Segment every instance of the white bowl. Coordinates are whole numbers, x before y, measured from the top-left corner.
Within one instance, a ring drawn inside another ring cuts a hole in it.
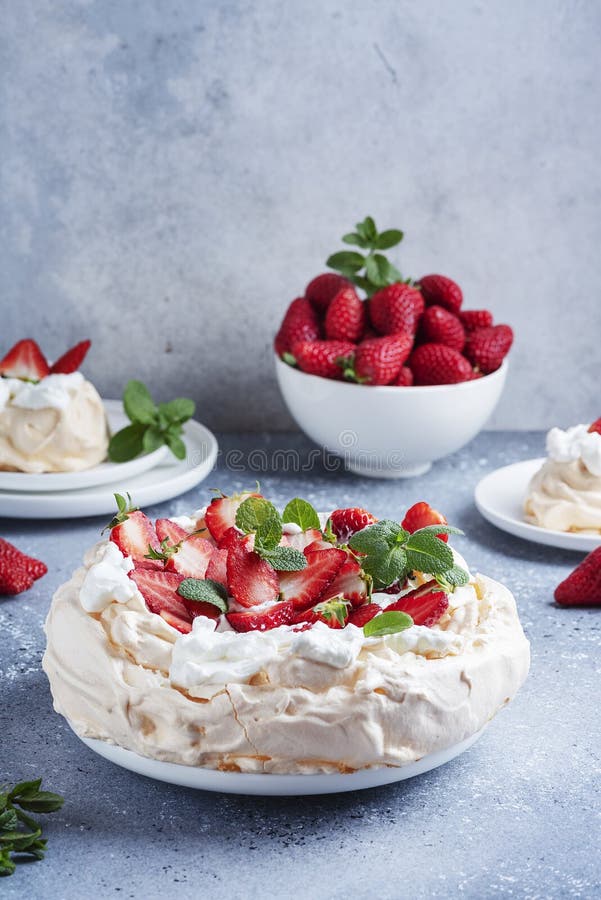
[[[347,468],[361,475],[384,478],[412,477],[426,473],[434,461],[454,452],[469,442],[482,428],[497,404],[506,379],[507,361],[496,372],[473,381],[449,385],[403,387],[362,385],[310,375],[288,365],[276,356],[276,372],[282,394],[292,416],[303,431],[320,446],[342,458]]]

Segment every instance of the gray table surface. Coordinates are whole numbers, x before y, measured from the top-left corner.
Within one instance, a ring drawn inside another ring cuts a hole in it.
[[[370,481],[343,473],[310,456],[310,444],[296,435],[222,435],[219,465],[204,485],[175,500],[149,509],[152,515],[181,514],[199,506],[209,485],[229,491],[260,481],[264,492],[278,503],[300,493],[321,509],[348,504],[368,506],[377,516],[397,517],[417,499],[428,499],[467,533],[455,542],[472,567],[504,582],[514,591],[532,650],[532,673],[513,704],[500,714],[472,749],[446,766],[404,783],[351,794],[306,798],[268,799],[195,792],[133,775],[92,754],[53,711],[48,685],[40,666],[44,643],[42,625],[54,589],[68,577],[105,522],[96,518],[59,522],[0,521],[0,534],[48,563],[50,573],[23,596],[0,600],[0,783],[43,775],[48,788],[65,793],[64,810],[47,818],[48,855],[43,862],[20,865],[14,876],[0,880],[0,895],[25,898],[140,897],[424,898],[429,897],[594,897],[600,892],[599,840],[601,717],[600,610],[556,608],[551,599],[554,587],[580,559],[579,555],[517,540],[487,524],[472,505],[476,481],[498,466],[543,454],[542,433],[482,433],[469,447],[440,463],[422,478],[395,482]],[[298,449],[298,466],[283,466],[278,450]]]

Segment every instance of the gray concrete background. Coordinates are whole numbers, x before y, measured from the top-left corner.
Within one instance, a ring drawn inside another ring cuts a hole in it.
[[[51,357],[87,335],[95,342],[86,370],[105,396],[118,396],[127,377],[142,377],[162,398],[185,393],[199,401],[199,416],[218,429],[290,428],[273,376],[269,343],[280,316],[359,216],[370,213],[384,226],[402,226],[408,235],[397,260],[406,274],[440,271],[460,281],[470,307],[488,306],[518,333],[508,385],[492,425],[530,429],[598,417],[600,300],[599,296],[601,96],[598,51],[601,34],[601,4],[593,0],[510,0],[495,3],[382,0],[378,3],[207,0],[2,0],[1,83],[0,291],[2,348],[27,333],[38,337]]]

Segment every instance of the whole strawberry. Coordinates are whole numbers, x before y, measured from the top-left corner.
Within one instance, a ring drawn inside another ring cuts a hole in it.
[[[386,385],[391,383],[397,376],[403,364],[409,355],[413,344],[413,337],[405,333],[399,333],[390,336],[366,340],[360,343],[357,347],[355,353],[353,370],[345,372],[348,377],[359,382],[377,385]]]
[[[306,373],[332,379],[342,379],[344,363],[353,357],[356,347],[352,342],[344,341],[315,340],[317,341],[303,341],[294,345],[294,356],[300,369]]]
[[[459,318],[440,305],[432,305],[425,310],[420,323],[420,336],[427,342],[444,344],[458,351],[463,349],[466,339],[465,330]]]
[[[341,340],[357,342],[361,339],[364,333],[367,321],[366,305],[357,295],[352,286],[348,285],[340,290],[335,296],[328,307],[325,320],[325,331],[327,340]]]
[[[351,284],[348,280],[342,276],[334,273],[324,273],[313,279],[307,286],[305,293],[306,299],[310,302],[317,312],[324,314],[333,299],[342,288]]]
[[[503,324],[499,325],[476,329],[468,334],[464,351],[466,356],[474,366],[478,368],[483,374],[488,374],[497,370],[501,365],[513,342],[513,332],[510,326]]]
[[[585,558],[567,578],[559,584],[554,593],[555,601],[560,605],[572,606],[585,605],[601,606],[601,546],[588,554]]]
[[[378,520],[371,513],[362,508],[355,507],[353,508],[343,508],[334,510],[330,516],[331,527],[333,532],[339,541],[346,543],[351,535],[374,523]]]
[[[423,299],[418,291],[409,285],[402,283],[394,283],[375,292],[369,302],[369,314],[372,325],[381,335],[388,335],[400,332],[415,334],[419,317],[423,308]]]
[[[456,283],[449,278],[442,275],[433,274],[422,277],[419,282],[419,286],[427,307],[428,306],[435,304],[443,307],[449,311],[456,314],[462,305],[463,297],[461,289]]]
[[[402,366],[397,376],[393,381],[392,384],[396,386],[412,386],[414,383],[414,379],[413,374],[410,368],[406,366]]]
[[[321,335],[319,322],[315,311],[307,299],[303,298],[296,298],[289,306],[274,342],[275,351],[280,356],[287,352],[291,352],[294,344],[300,341],[309,341],[319,339]]]
[[[459,312],[459,317],[466,331],[472,331],[478,328],[491,326],[493,323],[493,315],[487,310],[465,310]]]
[[[413,373],[415,385],[435,385],[457,383],[470,380],[472,369],[470,364],[464,356],[456,350],[445,345],[434,343],[426,343],[416,348],[409,359],[409,365]]]
[[[33,585],[35,578],[21,559],[14,555],[8,554],[0,557],[0,595],[15,595],[23,592],[29,589]]]

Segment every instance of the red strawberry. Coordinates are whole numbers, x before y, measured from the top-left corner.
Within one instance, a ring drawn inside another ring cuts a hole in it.
[[[408,363],[413,373],[415,385],[435,385],[457,383],[469,380],[472,373],[472,368],[468,360],[457,351],[443,344],[427,343],[416,348],[411,355]]]
[[[56,361],[50,368],[50,374],[69,374],[79,369],[91,345],[91,340],[84,340],[71,348]]]
[[[233,629],[239,632],[258,631],[264,631],[292,623],[294,618],[294,605],[290,602],[279,602],[265,610],[257,612],[251,609],[245,612],[229,612],[226,617]]]
[[[380,605],[373,603],[368,603],[351,611],[347,622],[361,628],[382,611]]]
[[[0,556],[9,558],[14,556],[19,560],[20,566],[26,570],[36,580],[44,576],[48,572],[46,564],[22,552],[14,545],[0,537]]]
[[[215,497],[208,506],[205,515],[205,521],[211,535],[218,544],[228,529],[235,526],[235,520],[237,511],[242,502],[250,497],[260,497],[260,494],[248,492],[243,492],[230,497],[226,496]]]
[[[407,366],[402,366],[397,377],[393,380],[392,384],[396,386],[412,386],[414,381],[413,376],[411,369]]]
[[[228,553],[227,549],[221,549],[215,548],[211,556],[205,575],[206,578],[220,583],[227,587],[227,563]]]
[[[317,529],[308,529],[298,533],[286,535],[288,545],[302,552],[309,546],[316,542],[322,542],[322,532]]]
[[[434,509],[426,501],[420,501],[408,509],[401,524],[406,531],[412,533],[426,526],[440,524],[448,524],[447,520],[443,514]],[[437,536],[443,541],[448,542],[448,534],[441,534]]]
[[[24,339],[15,344],[0,362],[0,375],[34,381],[39,381],[49,374],[49,366],[37,343],[31,339]]]
[[[320,314],[324,314],[332,300],[340,290],[350,284],[348,280],[342,276],[334,273],[325,273],[313,279],[307,286],[305,293],[306,298]]]
[[[420,337],[426,342],[443,344],[459,351],[463,349],[466,339],[465,330],[460,320],[455,315],[439,305],[432,305],[426,309],[420,323]]]
[[[389,336],[367,340],[359,344],[355,352],[354,365],[354,377],[361,382],[377,385],[385,385],[391,383],[397,376],[403,364],[409,355],[413,344],[413,338],[408,334],[401,332]]]
[[[361,339],[365,330],[367,319],[366,305],[357,295],[354,289],[349,285],[340,290],[333,299],[328,308],[325,320],[325,332],[328,340],[338,340],[356,342]]]
[[[475,367],[485,374],[488,374],[497,370],[501,365],[513,342],[513,332],[510,326],[502,324],[485,328],[478,328],[468,334],[465,349],[465,355]]]
[[[231,526],[224,532],[218,542],[218,549],[223,549],[228,550],[242,538],[242,534],[235,526]]]
[[[592,423],[588,429],[588,433],[596,433],[601,434],[601,417]]]
[[[457,313],[462,305],[463,297],[461,289],[456,283],[446,276],[433,274],[422,277],[419,282],[419,286],[424,299],[427,306],[435,304],[443,307],[453,313]]]
[[[348,542],[350,536],[368,526],[377,522],[377,519],[369,512],[362,508],[354,507],[356,508],[344,508],[334,510],[330,515],[331,528],[338,540],[344,543]]]
[[[312,551],[306,549],[307,567],[303,570],[292,572],[285,572],[280,574],[280,589],[282,599],[292,601],[296,609],[305,609],[319,599],[337,575],[347,558],[345,551],[334,548]]]
[[[167,539],[168,543],[167,549],[171,546],[179,545],[178,550],[168,557],[164,567],[170,571],[175,571],[185,577],[191,577],[201,579],[206,576],[206,570],[215,548],[211,542],[200,536],[188,533],[176,523],[168,519],[158,519],[155,525],[157,534],[161,542]]]
[[[160,552],[160,544],[152,524],[146,515],[141,510],[133,510],[127,514],[127,519],[113,527],[110,534],[110,540],[116,544],[124,555],[138,561],[145,562],[145,556],[149,551],[149,546]]]
[[[401,283],[396,283],[381,289],[374,293],[369,302],[369,316],[374,327],[382,336],[402,332],[413,335],[416,331],[418,319],[423,309],[423,299],[418,291],[409,285]]]
[[[349,612],[350,604],[342,598],[338,597],[334,597],[324,602],[320,602],[311,609],[303,610],[297,613],[294,618],[294,624],[308,623],[313,624],[320,621],[327,625],[333,629],[342,629],[347,623],[349,616]]]
[[[166,609],[162,609],[159,614],[169,625],[177,630],[181,633],[190,633],[192,630],[192,626],[191,622],[177,615]]]
[[[183,579],[178,574],[159,570],[141,569],[135,569],[129,573],[129,577],[135,582],[143,597],[149,610],[154,613],[159,614],[164,610],[189,622],[191,619],[183,599],[177,592],[177,588]]]
[[[355,345],[347,341],[335,341],[320,340],[311,342],[303,341],[294,345],[294,354],[299,368],[306,373],[332,379],[341,379],[343,375],[343,367],[338,361],[346,360],[354,354]]]
[[[490,327],[493,323],[493,315],[487,310],[465,310],[459,312],[459,317],[466,331],[471,331],[481,327]]]
[[[332,582],[322,594],[323,598],[341,596],[355,607],[365,602],[369,594],[369,586],[367,577],[358,562],[351,558],[348,558]]]
[[[276,337],[274,345],[279,356],[286,352],[291,352],[295,344],[301,341],[310,341],[317,340],[320,336],[320,328],[316,313],[309,301],[304,298],[296,298],[289,306]]]
[[[405,595],[386,607],[385,611],[395,610],[405,612],[412,617],[414,624],[431,627],[437,623],[448,608],[449,604],[448,596],[444,591],[427,589],[425,585]]]
[[[249,548],[247,538],[242,538],[228,550],[227,569],[227,582],[229,593],[241,606],[250,607],[277,600],[279,593],[279,583],[278,576],[274,569],[254,551]]]
[[[601,606],[601,546],[590,552],[565,580],[560,583],[555,590],[554,597],[557,604],[568,606],[576,606],[580,605],[593,606]]]
[[[15,595],[27,590],[33,585],[35,578],[33,574],[27,569],[23,561],[14,553],[0,555],[0,595]]]

